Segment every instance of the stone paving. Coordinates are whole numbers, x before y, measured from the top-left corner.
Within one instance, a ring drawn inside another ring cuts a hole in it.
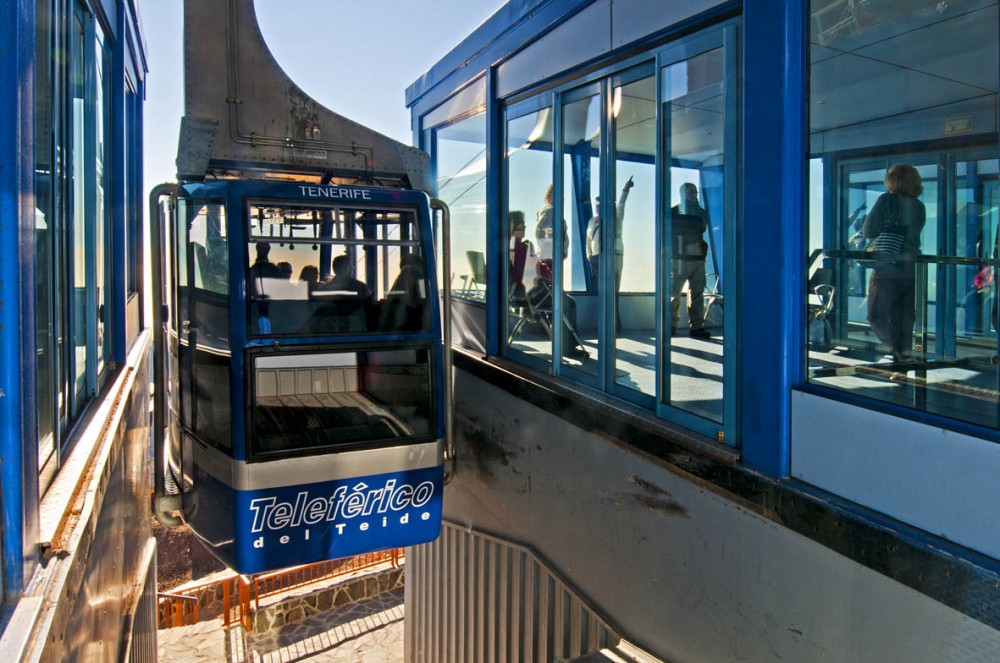
[[[223,630],[218,619],[191,626],[160,630],[158,634],[159,662],[164,663],[205,663],[216,661],[231,663],[293,663],[309,661],[315,663],[403,663],[403,588],[399,587],[373,597],[305,618],[263,635],[244,635],[242,629]]]

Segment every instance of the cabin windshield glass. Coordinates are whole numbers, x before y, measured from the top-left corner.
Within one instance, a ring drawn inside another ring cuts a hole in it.
[[[268,201],[250,203],[246,270],[250,336],[316,336],[373,332],[428,332],[430,327],[427,273],[415,210],[280,204]]]
[[[255,457],[306,453],[335,448],[366,446],[380,442],[429,437],[432,433],[431,418],[430,349],[418,348],[310,353],[265,353],[253,357],[252,452]]]

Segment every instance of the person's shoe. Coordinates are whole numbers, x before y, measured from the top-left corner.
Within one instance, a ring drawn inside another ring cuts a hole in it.
[[[690,337],[705,339],[711,338],[711,334],[706,328],[701,327],[690,329],[689,334]]]
[[[589,353],[583,348],[579,346],[575,346],[567,350],[566,354],[568,357],[577,358],[581,359],[589,357]]]

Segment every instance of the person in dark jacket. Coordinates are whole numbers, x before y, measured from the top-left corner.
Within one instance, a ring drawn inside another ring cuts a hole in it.
[[[915,315],[915,257],[920,254],[920,235],[927,219],[924,204],[917,198],[923,191],[921,178],[916,168],[906,164],[896,164],[889,169],[884,180],[887,192],[879,197],[864,221],[862,232],[866,239],[873,240],[884,232],[897,232],[904,237],[899,255],[878,260],[870,276],[868,296],[868,319],[875,334],[889,349],[894,361],[906,361],[910,356]]]
[[[689,336],[708,340],[712,334],[704,327],[704,291],[706,287],[706,260],[708,246],[704,238],[709,225],[707,211],[700,205],[698,187],[688,181],[680,186],[681,203],[671,208],[672,224],[673,259],[671,269],[671,300],[672,316],[671,333],[676,333],[680,315],[680,295],[685,281],[688,286]]]

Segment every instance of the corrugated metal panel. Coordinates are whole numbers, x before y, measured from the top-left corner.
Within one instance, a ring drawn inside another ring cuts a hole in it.
[[[446,522],[438,540],[433,543],[411,548],[407,551],[405,658],[412,663],[482,662],[527,663],[574,658],[619,643],[620,636],[582,597],[528,548]]]
[[[158,602],[157,597],[156,548],[155,544],[148,547],[152,551],[147,560],[146,575],[141,593],[138,597],[130,631],[128,651],[123,658],[131,663],[156,663],[157,657]]]

